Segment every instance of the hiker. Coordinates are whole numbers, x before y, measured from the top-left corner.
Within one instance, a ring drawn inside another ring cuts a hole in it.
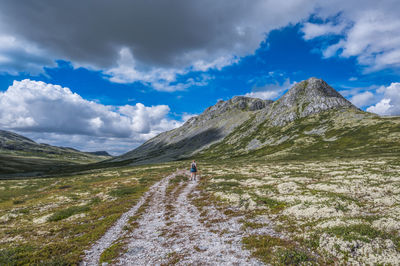
[[[193,162],[191,164],[191,170],[190,168],[191,175],[191,179],[189,180],[196,180],[197,166],[195,160],[193,160]]]

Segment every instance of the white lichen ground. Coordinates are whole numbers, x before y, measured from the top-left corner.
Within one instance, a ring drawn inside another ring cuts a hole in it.
[[[400,161],[396,158],[380,158],[378,159],[344,159],[318,162],[258,163],[236,163],[232,165],[223,166],[207,165],[203,167],[203,171],[213,177],[209,181],[209,190],[213,192],[216,197],[226,201],[230,204],[251,212],[255,210],[265,210],[269,218],[275,222],[277,228],[287,233],[294,239],[299,239],[305,243],[312,240],[316,243],[315,251],[323,257],[330,258],[334,262],[356,264],[380,264],[398,265],[400,261]],[[274,204],[270,205],[259,201],[261,199],[272,199]]]

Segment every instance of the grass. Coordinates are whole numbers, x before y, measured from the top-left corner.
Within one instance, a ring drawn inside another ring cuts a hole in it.
[[[253,255],[268,264],[279,265],[296,265],[313,260],[312,257],[305,252],[297,248],[294,243],[275,237],[265,235],[261,236],[252,235],[243,239],[243,243],[245,247],[251,250]]]
[[[346,226],[337,226],[330,228],[325,231],[326,233],[336,235],[334,236],[340,237],[344,240],[347,241],[360,240],[366,242],[370,242],[374,239],[379,237],[383,239],[391,239],[392,237],[388,234],[376,229],[372,227],[368,224],[364,223],[365,224],[357,224]]]
[[[300,265],[303,263],[310,261],[310,257],[309,256],[306,252],[292,248],[288,248],[290,249],[279,249],[277,253],[279,264],[284,265]]]
[[[90,207],[88,206],[73,206],[68,208],[67,208],[56,212],[48,218],[48,221],[53,222],[62,220],[74,215],[80,213],[86,212],[90,210]]]
[[[100,264],[104,263],[104,262],[108,263],[112,263],[120,254],[124,248],[124,243],[120,242],[119,242],[112,245],[105,250],[104,251],[101,255],[100,258]]]
[[[256,202],[259,204],[267,206],[273,213],[276,213],[282,210],[286,207],[286,203],[270,198],[258,196],[256,196]]]
[[[136,193],[140,193],[146,190],[146,187],[138,186],[134,186],[136,187],[120,187],[109,192],[109,195],[115,197],[123,197],[131,195]]]
[[[108,228],[125,212],[136,203],[148,188],[167,174],[173,172],[180,163],[173,163],[156,166],[119,167],[87,170],[77,173],[45,178],[14,180],[0,180],[0,239],[1,243],[0,254],[0,265],[78,265],[82,258],[83,251],[103,235]],[[104,257],[108,260],[118,247],[112,247]],[[84,212],[85,216],[73,216]]]
[[[19,245],[14,247],[6,248],[1,248],[0,251],[0,265],[14,265],[23,264],[20,262],[22,262],[35,251],[35,248],[31,246],[27,245]]]

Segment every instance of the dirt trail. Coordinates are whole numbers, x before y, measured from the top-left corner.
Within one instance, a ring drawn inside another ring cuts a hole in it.
[[[154,194],[158,190],[165,188],[171,178],[174,178],[178,172],[170,175],[166,177],[160,181],[154,184],[143,196],[136,205],[132,207],[129,211],[123,214],[112,227],[108,229],[106,233],[91,247],[91,249],[85,252],[85,256],[81,265],[98,265],[99,260],[101,255],[105,249],[112,245],[112,243],[123,235],[123,230],[124,226],[128,223],[129,218],[135,215],[139,208],[145,203],[149,196]]]
[[[138,204],[122,216],[118,221],[87,253],[84,261],[88,265],[96,265],[102,252],[114,241],[121,236],[122,229],[128,220],[147,199],[149,205],[138,221],[138,226],[128,235],[127,250],[117,261],[117,265],[158,265],[175,263],[181,265],[264,265],[250,256],[250,252],[242,248],[241,241],[242,237],[249,232],[243,232],[237,218],[227,217],[212,207],[208,208],[208,218],[200,215],[199,211],[192,203],[188,196],[191,195],[192,200],[196,200],[199,192],[195,190],[198,183],[194,181],[181,182],[176,184],[172,190],[167,190],[170,180],[178,174],[188,174],[183,172],[178,172],[165,178],[151,187]],[[259,233],[274,234],[266,228],[266,232]]]

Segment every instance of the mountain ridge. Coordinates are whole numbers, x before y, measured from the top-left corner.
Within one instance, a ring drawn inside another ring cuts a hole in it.
[[[209,107],[201,114],[188,120],[180,127],[160,134],[146,142],[137,148],[111,160],[116,161],[130,160],[131,164],[142,164],[163,162],[188,158],[197,154],[201,154],[208,149],[224,142],[231,145],[235,151],[234,145],[243,146],[239,142],[248,141],[249,148],[244,152],[262,147],[263,143],[257,143],[257,137],[253,133],[258,132],[260,127],[272,128],[283,127],[297,120],[332,110],[338,111],[364,113],[347,100],[338,92],[324,81],[313,77],[296,84],[291,88],[277,101],[265,100],[241,96],[236,96],[226,101],[219,101],[214,105]],[[236,133],[241,128],[242,133]]]
[[[86,152],[82,151],[72,148],[68,147],[54,146],[49,144],[43,143],[38,143],[29,138],[11,131],[3,130],[0,129],[0,151],[4,152],[7,151],[21,151],[25,152],[46,153],[55,154],[59,153],[60,154],[65,152],[70,153],[79,153],[92,155],[105,156],[110,156],[106,151],[102,151]]]
[[[48,144],[38,143],[26,137],[10,131],[0,130],[0,178],[8,175],[28,173],[39,174],[63,167],[75,167],[83,164],[99,162],[111,158],[103,152],[96,152],[92,153],[88,152],[82,152],[73,148],[52,146]]]

